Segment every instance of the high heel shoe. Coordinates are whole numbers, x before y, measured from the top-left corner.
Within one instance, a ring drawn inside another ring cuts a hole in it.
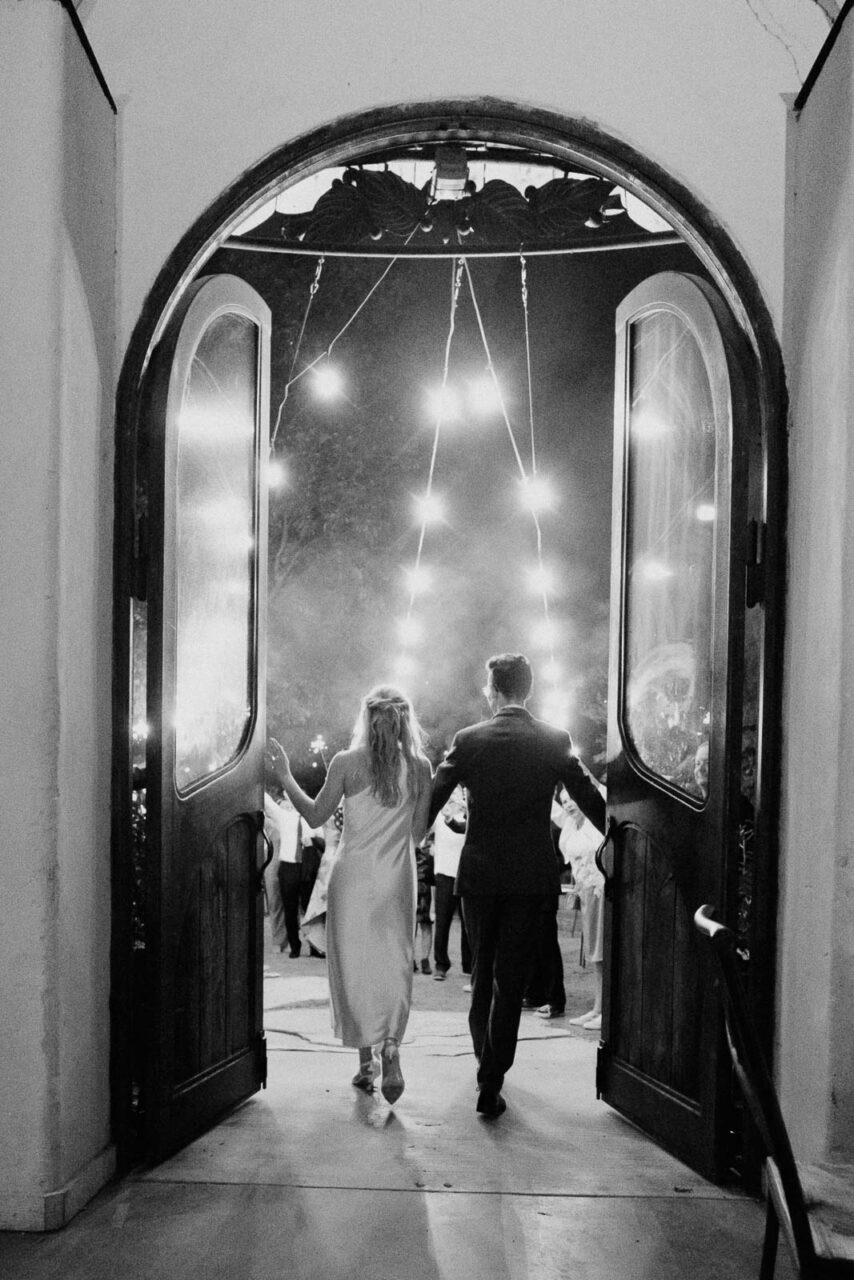
[[[393,1041],[387,1041],[383,1046],[381,1053],[382,1075],[381,1091],[386,1101],[390,1104],[394,1104],[403,1093],[405,1085],[400,1065],[398,1044]]]
[[[359,1070],[351,1082],[353,1086],[367,1092],[374,1092],[377,1070],[377,1065],[370,1050],[370,1056],[363,1056],[360,1051]]]

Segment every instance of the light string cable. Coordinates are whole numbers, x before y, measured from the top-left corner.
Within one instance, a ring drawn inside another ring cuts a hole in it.
[[[536,478],[537,472],[531,357],[529,319],[529,305],[527,281],[527,266],[524,254],[520,252],[520,273],[525,342],[531,461],[531,476]],[[532,510],[536,532],[537,544],[538,567],[544,616],[548,636],[549,658],[554,664],[554,646],[551,634],[551,627],[547,581],[543,562],[542,531],[536,511]]]
[[[277,436],[283,412],[291,387],[323,360],[329,358],[335,345],[353,323],[374,294],[400,259],[397,255],[392,259],[354,311],[328,345],[317,357],[306,365],[294,376],[293,371],[312,302],[318,290],[321,271],[325,259],[325,255],[320,258],[314,281],[310,289],[309,300],[291,366],[289,376],[278,411],[276,424],[271,443],[271,450]],[[418,223],[406,238],[403,248],[407,247],[418,228]]]
[[[530,432],[531,464],[531,474],[536,475],[536,458],[531,361],[526,259],[524,254],[520,253],[521,296],[523,309],[525,342],[528,401]]]
[[[455,329],[457,308],[465,258],[455,259],[451,260],[453,267],[449,327],[445,345],[442,384],[438,402],[429,470],[423,502],[420,529],[414,569],[412,574],[406,620],[410,620],[414,604],[428,518],[429,501],[431,496],[440,436],[446,410],[446,391],[448,379],[450,353]]]
[[[301,326],[295,346],[288,375],[282,399],[280,403],[274,428],[270,442],[270,453],[272,457],[284,409],[287,401],[290,388],[294,379],[293,375],[306,327],[312,304],[317,293],[326,256],[321,255],[318,262],[313,282],[310,287],[309,294]]]
[[[536,459],[529,345],[527,284],[524,275],[522,295],[528,362],[528,385],[531,439],[531,472],[526,472],[495,370],[468,262],[463,259],[474,309],[491,377],[518,466],[523,486],[527,487],[536,474]],[[542,528],[534,504],[529,504],[536,534],[537,564],[549,660],[553,666],[555,659],[548,588],[543,558]]]

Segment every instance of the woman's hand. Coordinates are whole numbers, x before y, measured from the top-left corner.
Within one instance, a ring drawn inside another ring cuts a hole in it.
[[[270,737],[265,755],[265,764],[268,770],[283,784],[285,779],[290,776],[290,768],[288,756],[284,749],[276,739]]]

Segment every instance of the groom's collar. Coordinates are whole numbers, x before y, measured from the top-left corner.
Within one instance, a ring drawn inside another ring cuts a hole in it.
[[[521,713],[529,717],[531,714],[526,707],[520,704],[511,704],[505,704],[501,707],[497,709],[492,718],[506,714],[514,715]]]

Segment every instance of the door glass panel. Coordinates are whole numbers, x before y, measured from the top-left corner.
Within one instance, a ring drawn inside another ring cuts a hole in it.
[[[215,318],[206,329],[197,347],[186,382],[177,427],[176,559],[177,567],[176,635],[175,780],[180,791],[227,764],[239,751],[252,717],[254,692],[254,615],[255,443],[257,359],[257,330],[253,320],[232,312]]]
[[[649,770],[698,800],[705,800],[708,790],[708,728],[711,690],[715,504],[715,421],[710,383],[700,348],[681,316],[663,309],[637,319],[630,331],[626,560],[627,571],[624,606],[624,665],[623,720],[630,746]]]

